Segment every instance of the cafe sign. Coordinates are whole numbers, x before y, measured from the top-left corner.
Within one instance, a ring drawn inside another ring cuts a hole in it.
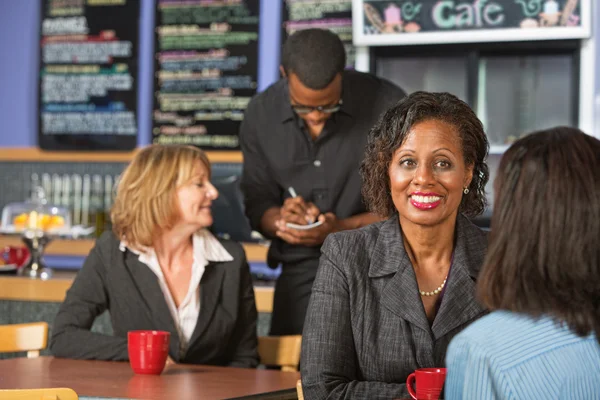
[[[366,46],[480,42],[574,39],[590,37],[591,32],[591,0],[353,0],[353,28],[354,44]]]

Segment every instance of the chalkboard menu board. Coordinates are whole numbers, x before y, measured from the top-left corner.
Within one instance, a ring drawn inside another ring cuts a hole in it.
[[[165,144],[187,144],[199,146],[207,150],[239,150],[238,132],[243,113],[251,97],[256,93],[258,64],[259,0],[184,0],[157,0],[156,9],[154,110],[153,115],[153,142]]]
[[[352,43],[352,0],[285,0],[282,14],[284,34],[282,36],[283,40],[296,31],[311,28],[329,29],[338,35],[344,44],[347,57],[347,68],[354,68],[356,51]]]
[[[540,40],[584,38],[591,34],[591,0],[585,0],[438,0],[353,0],[355,15],[355,43],[359,45],[380,45],[507,41]]]
[[[137,80],[140,1],[133,0],[41,0],[41,24],[38,139],[40,148],[54,150],[131,150],[137,145]]]

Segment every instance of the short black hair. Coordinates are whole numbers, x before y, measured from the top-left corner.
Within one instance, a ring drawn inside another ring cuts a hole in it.
[[[486,206],[485,186],[489,177],[489,170],[485,160],[489,149],[489,144],[481,122],[469,105],[450,93],[438,93],[417,91],[404,98],[385,112],[371,130],[369,134],[365,155],[360,168],[363,183],[362,190],[363,197],[369,209],[380,216],[388,217],[397,212],[390,191],[389,167],[394,153],[404,142],[413,126],[426,121],[437,120],[448,124],[456,129],[460,137],[465,165],[473,167],[473,177],[469,186],[468,194],[463,195],[459,211],[469,217],[473,217],[482,213]]]
[[[316,90],[324,89],[333,81],[337,74],[343,72],[346,62],[346,53],[342,42],[336,34],[328,30],[312,28],[295,32],[286,40],[282,53],[282,65],[286,74],[295,74],[302,84],[311,89]]]
[[[489,246],[484,264],[477,283],[478,296],[486,306],[492,309],[504,309],[536,317],[547,315],[566,325],[577,335],[586,336],[593,332],[600,343],[600,247],[597,242],[600,229],[600,141],[572,127],[559,127],[533,133],[515,142],[503,155],[494,184],[495,197]]]

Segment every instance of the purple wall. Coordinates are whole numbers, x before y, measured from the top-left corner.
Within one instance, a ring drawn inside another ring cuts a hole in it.
[[[0,53],[3,59],[0,63],[0,119],[3,127],[0,131],[0,147],[25,147],[37,145],[37,87],[40,4],[40,0],[2,0],[0,4]],[[139,133],[138,144],[142,145],[150,143],[152,96],[153,52],[154,0],[141,0],[140,46],[139,61],[138,123]],[[259,73],[258,82],[259,90],[263,90],[278,78],[281,2],[276,0],[261,0],[261,8],[259,42]]]

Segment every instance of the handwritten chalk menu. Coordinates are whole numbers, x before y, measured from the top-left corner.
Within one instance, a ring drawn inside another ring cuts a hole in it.
[[[134,148],[137,142],[137,79],[140,2],[136,0],[41,0],[40,76],[39,81],[39,144],[41,148],[53,150],[126,150]]]
[[[347,68],[354,68],[356,51],[352,43],[352,0],[285,0],[284,7],[282,12],[284,35],[281,35],[284,39],[296,31],[311,28],[329,29],[338,35],[344,44],[347,57]]]
[[[356,17],[353,22],[358,33],[354,42],[359,45],[378,45],[507,41],[542,40],[583,38],[590,36],[591,14],[591,0],[585,0],[384,0],[353,0]]]
[[[238,130],[245,109],[252,96],[256,93],[258,65],[259,0],[157,0],[156,12],[155,57],[155,87],[153,121],[153,142],[167,144],[191,144],[210,150],[239,150]]]

